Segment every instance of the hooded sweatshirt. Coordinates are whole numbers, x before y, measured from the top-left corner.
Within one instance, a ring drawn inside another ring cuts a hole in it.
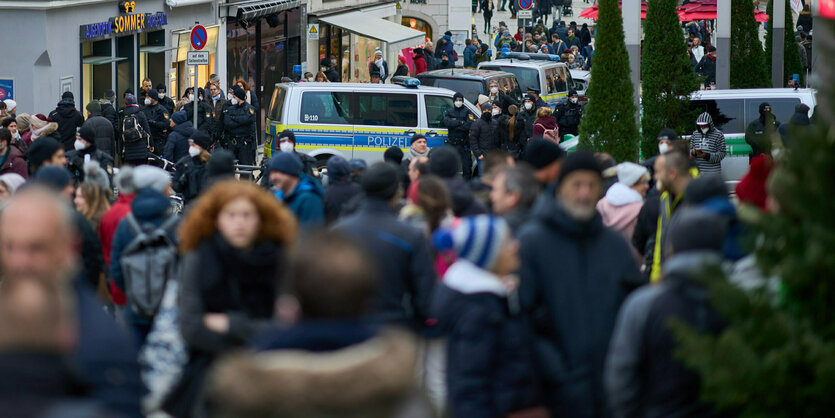
[[[599,201],[597,205],[597,209],[601,216],[604,225],[613,229],[620,233],[628,242],[631,240],[637,221],[638,214],[643,206],[643,198],[638,192],[622,183],[617,182],[608,189],[604,198]]]
[[[68,99],[64,99],[59,102],[56,108],[49,114],[49,118],[58,124],[58,132],[60,137],[60,141],[63,145],[66,151],[72,150],[75,139],[76,129],[82,126],[84,119],[80,112],[75,107],[74,100]]]
[[[301,227],[305,228],[309,228],[323,225],[325,220],[324,215],[324,207],[323,203],[324,191],[320,184],[306,176],[302,175],[299,182],[296,187],[284,200],[284,202],[297,218]]]
[[[704,157],[693,157],[701,174],[709,174],[707,173],[721,174],[721,161],[726,157],[726,144],[723,132],[716,128],[710,114],[705,112],[698,117],[697,122],[697,129],[694,131],[690,141],[691,151],[699,149],[708,154]],[[706,134],[701,132],[698,125],[702,123],[709,123],[709,129]]]

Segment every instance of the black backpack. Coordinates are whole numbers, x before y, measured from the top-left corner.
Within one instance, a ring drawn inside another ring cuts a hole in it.
[[[143,140],[147,140],[148,134],[147,134],[134,113],[126,116],[123,121],[122,128],[122,138],[125,143],[134,143]]]

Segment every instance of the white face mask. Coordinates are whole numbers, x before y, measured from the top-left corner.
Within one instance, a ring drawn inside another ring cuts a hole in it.
[[[660,155],[666,153],[669,149],[669,144],[665,143],[660,143],[658,147]]]
[[[709,132],[710,128],[709,126],[700,126],[699,128],[702,133],[706,135]]]
[[[189,94],[188,99],[189,101],[193,101],[194,100],[194,96],[193,94]]]
[[[220,98],[220,93],[217,94],[212,96],[214,100],[215,99],[216,100]]]
[[[201,154],[201,150],[199,148],[195,147],[189,147],[188,154],[192,157],[196,157],[200,155]]]
[[[145,98],[144,103],[147,107],[147,105],[151,105],[151,99],[149,98]]]
[[[158,97],[161,99],[165,98],[165,94],[163,91],[162,93],[158,93]]]
[[[495,116],[499,115],[500,114],[500,110],[498,109],[493,109],[492,111],[492,115]]]
[[[533,106],[533,104],[529,102],[524,103],[525,110],[531,110]]]
[[[492,87],[491,86],[490,91],[493,94],[497,94],[498,92],[498,88],[496,87]]]
[[[327,70],[327,67],[323,67],[325,66],[321,67],[321,71],[324,72],[328,71]]]
[[[280,143],[279,146],[280,151],[283,152],[289,153],[294,151],[294,147],[293,143],[289,141],[285,141]]]
[[[569,99],[572,104],[574,104],[578,103],[578,98],[574,97],[573,97]]]
[[[230,101],[232,105],[237,105],[238,102],[236,98],[232,97],[231,99],[230,97]]]
[[[79,151],[85,149],[87,146],[85,142],[80,139],[76,139],[74,142],[74,149]]]
[[[455,101],[454,104],[456,108],[461,108],[463,105],[463,101]]]
[[[308,77],[307,80],[309,82],[313,82],[314,80],[314,78],[312,77]]]

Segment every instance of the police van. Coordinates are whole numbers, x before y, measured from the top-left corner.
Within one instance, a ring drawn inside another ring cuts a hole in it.
[[[384,151],[391,146],[398,146],[406,152],[410,146],[410,140],[414,134],[425,134],[429,148],[443,145],[448,133],[443,122],[445,111],[453,106],[454,91],[446,89],[420,86],[420,82],[414,78],[397,77],[398,84],[331,83],[310,82],[277,84],[268,109],[264,156],[268,157],[277,150],[276,136],[286,129],[292,130],[296,138],[296,149],[317,159],[319,165],[323,167],[331,156],[339,155],[347,159],[357,158],[365,160],[369,163],[382,160]],[[473,104],[465,100],[465,106],[472,112],[473,116],[480,115]]]
[[[532,88],[539,91],[541,99],[547,103],[552,109],[559,103],[567,99],[568,90],[575,84],[566,63],[560,62],[559,55],[545,54],[535,54],[508,52],[502,52],[499,60],[480,62],[477,69],[501,71],[514,74],[521,89],[524,92]]]

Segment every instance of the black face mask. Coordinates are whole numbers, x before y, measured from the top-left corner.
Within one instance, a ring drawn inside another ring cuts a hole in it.
[[[492,117],[492,111],[490,111],[482,113],[482,119],[486,121],[490,121]]]

